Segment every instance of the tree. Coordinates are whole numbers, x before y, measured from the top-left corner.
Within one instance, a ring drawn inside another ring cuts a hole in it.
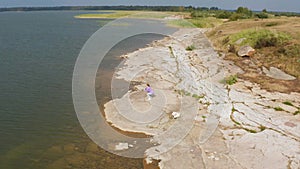
[[[260,12],[260,13],[254,15],[257,17],[261,19],[268,18],[268,14],[264,12]]]
[[[219,10],[218,7],[211,7],[210,10]]]
[[[237,14],[239,14],[240,18],[237,19],[244,19],[251,18],[253,15],[252,11],[245,7],[238,7],[236,11]]]
[[[265,9],[262,10],[263,13],[267,13],[267,10]]]
[[[218,12],[216,15],[217,18],[226,19],[230,18],[232,14],[232,12],[226,11],[221,11],[223,12]]]

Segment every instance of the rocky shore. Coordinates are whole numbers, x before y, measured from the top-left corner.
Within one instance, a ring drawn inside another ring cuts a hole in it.
[[[163,169],[214,168],[238,169],[243,168],[251,169],[300,168],[300,93],[294,92],[288,93],[271,92],[261,89],[259,84],[239,79],[232,85],[225,84],[224,79],[230,75],[243,74],[242,70],[231,62],[223,59],[223,56],[215,51],[204,34],[205,29],[193,28],[184,28],[179,30],[172,35],[161,40],[153,42],[150,46],[126,55],[124,66],[116,71],[116,78],[139,82],[134,86],[134,90],[129,91],[121,98],[112,100],[105,104],[105,112],[106,120],[116,127],[124,131],[140,132],[153,136],[152,142],[156,144],[145,152],[146,159],[149,164],[153,160],[160,160],[159,167]],[[144,89],[146,83],[150,83],[156,93],[151,101],[147,101]],[[172,112],[177,112],[181,115],[177,118],[172,117]]]

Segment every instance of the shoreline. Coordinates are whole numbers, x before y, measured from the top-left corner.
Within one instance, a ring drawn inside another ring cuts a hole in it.
[[[154,135],[153,140],[161,144],[146,150],[147,161],[160,160],[158,164],[160,168],[182,168],[180,161],[186,161],[185,167],[192,166],[213,168],[222,166],[236,168],[242,167],[247,168],[262,166],[267,167],[285,166],[289,162],[292,169],[299,164],[300,155],[295,151],[300,144],[300,137],[298,133],[300,126],[299,115],[292,115],[300,105],[300,94],[295,92],[289,95],[277,92],[269,92],[260,88],[258,84],[240,79],[233,86],[220,83],[226,76],[244,72],[230,61],[226,61],[215,52],[210,43],[204,34],[205,30],[196,28],[182,28],[169,37],[158,41],[147,47],[127,55],[125,66],[117,72],[117,77],[129,81],[133,80],[145,83],[150,83],[158,93],[149,104],[142,99],[146,95],[141,90],[144,86],[136,85],[137,90],[128,93],[120,99],[113,100],[105,104],[106,120],[119,129],[125,131],[135,131]],[[136,118],[144,109],[149,110],[150,114],[141,114],[146,117],[154,119],[146,125],[135,123],[119,115],[118,111],[134,112],[138,114],[131,117],[132,114],[127,114],[129,118]],[[177,138],[171,128],[176,128],[176,132],[186,132],[186,137]],[[177,119],[172,119],[171,112],[179,111],[182,116]],[[277,144],[284,141],[289,145],[282,154],[283,145]],[[195,50],[191,51],[184,50],[191,44],[195,44]],[[173,143],[172,139],[179,139],[178,143],[169,149],[168,145]],[[274,144],[279,145],[270,150],[266,151],[269,144]],[[127,108],[128,100],[135,110]],[[283,101],[289,101],[293,106],[284,105]],[[183,127],[191,124],[191,128],[185,131]],[[284,108],[280,111],[275,110],[277,105]],[[185,106],[195,108],[195,114],[193,109],[186,109]],[[169,133],[168,137],[164,137],[164,132]],[[262,158],[266,158],[265,162],[260,162]],[[251,148],[254,144],[257,150]],[[181,155],[175,154],[181,151]],[[268,142],[263,141],[268,138]],[[251,155],[247,153],[251,150]],[[286,158],[292,156],[296,158]],[[114,106],[118,106],[118,110]]]
[[[147,138],[151,137],[151,136],[141,132],[131,131],[125,131],[113,126],[109,121],[108,124],[109,125],[115,130],[120,133],[125,135],[129,137],[136,138]],[[143,37],[147,39],[148,39],[144,46],[122,54],[121,56],[125,56],[130,53],[138,51],[144,48],[146,48],[150,45],[155,41],[161,40],[165,37],[158,36],[154,35],[156,36],[147,37],[149,36]],[[104,104],[112,100],[110,99],[106,99],[108,98],[104,99],[98,103],[103,116],[106,118],[106,116],[104,112]],[[153,164],[146,164],[145,161],[146,160],[145,158],[141,158],[141,162],[142,162],[146,169],[157,169],[157,165]],[[125,59],[123,57],[122,59],[119,55],[117,56],[112,57],[116,59],[113,60],[118,60],[118,62],[121,62]],[[132,83],[134,84],[130,84],[129,88],[132,89],[133,89],[136,84]],[[100,76],[105,76],[105,78],[109,77],[101,73]],[[106,86],[106,84],[101,84],[104,86]],[[108,76],[112,76],[114,75],[110,75]],[[120,63],[117,63],[117,64],[118,65]],[[115,69],[111,70],[114,71],[114,70]],[[107,74],[107,73],[108,72],[104,73]],[[107,79],[107,80],[111,81],[108,79]],[[142,43],[144,43],[143,41]],[[141,46],[140,44],[139,46]]]

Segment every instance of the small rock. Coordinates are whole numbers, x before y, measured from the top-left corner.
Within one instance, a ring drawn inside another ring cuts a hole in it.
[[[127,59],[128,57],[128,55],[121,55],[120,58]]]
[[[128,149],[129,147],[128,143],[120,143],[115,146],[115,150],[119,151]]]
[[[268,76],[275,79],[286,80],[293,80],[297,79],[295,77],[288,74],[279,69],[274,67],[270,67],[269,71],[267,68],[263,67],[262,68],[263,72]]]
[[[291,122],[285,122],[284,124],[289,127],[296,127],[297,125]]]
[[[133,148],[134,146],[131,144],[128,145],[129,148]]]
[[[247,56],[251,57],[255,53],[255,49],[254,49],[250,46],[244,46],[240,47],[240,48],[238,52],[238,56],[242,57]]]
[[[247,39],[245,38],[241,38],[234,43],[239,45],[240,44],[245,40]]]
[[[180,113],[178,112],[173,112],[172,115],[175,120],[177,118],[180,117]]]

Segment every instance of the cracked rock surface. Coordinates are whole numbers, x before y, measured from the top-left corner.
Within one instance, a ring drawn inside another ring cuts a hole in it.
[[[127,93],[121,98],[113,100],[105,104],[105,113],[107,121],[121,130],[135,132],[142,132],[152,136],[152,141],[159,144],[148,149],[145,154],[149,163],[152,159],[161,160],[159,164],[160,168],[169,168],[186,169],[190,168],[237,169],[243,168],[250,169],[265,169],[285,168],[298,169],[300,165],[300,115],[299,111],[300,103],[300,94],[295,92],[289,93],[269,92],[260,88],[258,84],[239,79],[233,86],[222,83],[225,77],[244,72],[230,61],[225,61],[213,48],[204,34],[205,30],[196,28],[188,28],[179,30],[172,35],[159,41],[153,42],[150,46],[126,55],[125,65],[116,72],[116,77],[128,81],[138,81],[144,84],[135,86],[136,90]],[[147,101],[144,89],[146,82],[152,85],[156,95],[151,101]],[[171,112],[180,112],[181,116],[177,119],[172,119]],[[185,50],[189,45],[194,45],[195,49],[191,51]]]

